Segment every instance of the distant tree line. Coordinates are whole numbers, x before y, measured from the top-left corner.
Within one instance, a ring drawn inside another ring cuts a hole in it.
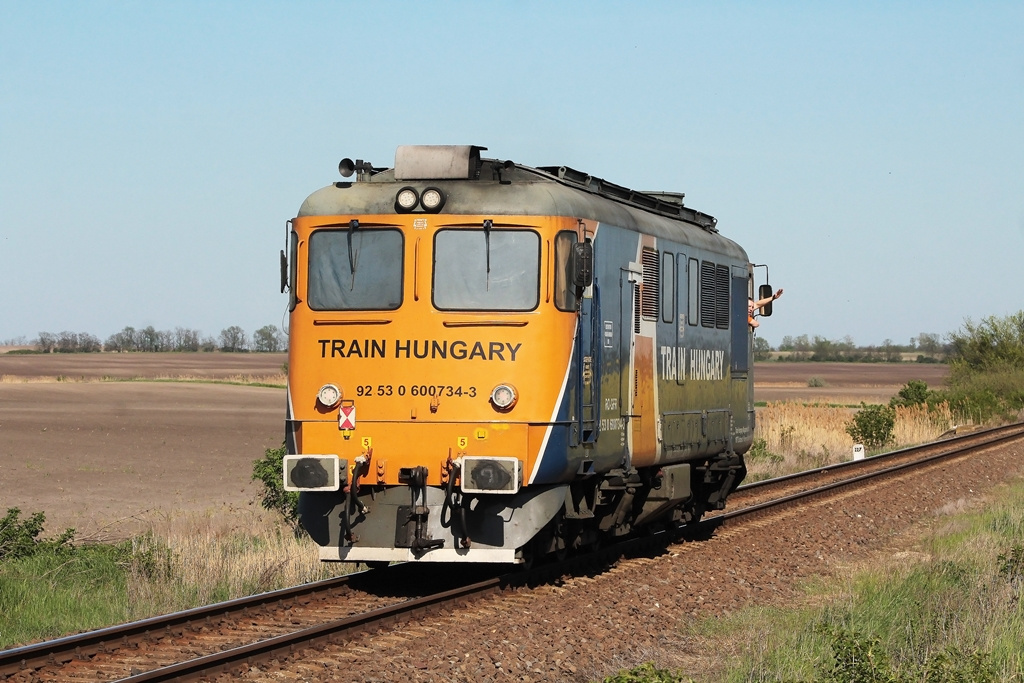
[[[924,382],[911,382],[890,401],[890,407],[926,403],[930,408],[946,402],[954,414],[965,416],[976,424],[981,424],[1020,421],[1024,416],[1024,310],[1005,317],[989,316],[978,322],[966,320],[962,328],[948,335],[947,361],[951,369],[945,389],[931,391]]]
[[[773,349],[767,341],[760,337],[754,339],[755,360],[764,361],[777,356],[777,360],[785,361],[836,362],[901,362],[906,354],[916,354],[916,361],[924,363],[944,362],[954,347],[951,343],[944,343],[938,334],[922,333],[910,339],[908,344],[900,345],[887,338],[880,346],[857,346],[849,335],[841,340],[832,340],[816,335],[810,338],[806,335],[784,337],[777,349]],[[774,354],[775,350],[784,354]]]
[[[0,339],[0,346],[24,346],[28,345],[27,337],[23,336],[18,337],[5,339]]]
[[[41,332],[32,343],[40,353],[134,352],[236,352],[279,352],[287,349],[287,336],[274,325],[267,325],[254,332],[251,339],[240,326],[233,326],[223,329],[217,338],[202,335],[199,330],[178,327],[173,330],[158,330],[151,326],[139,329],[129,326],[109,336],[104,343],[92,334],[66,331],[58,333]]]

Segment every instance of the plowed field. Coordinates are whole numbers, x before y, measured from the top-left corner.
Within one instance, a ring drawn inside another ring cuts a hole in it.
[[[108,381],[112,379],[172,377],[213,380],[245,375],[259,377],[280,376],[285,354],[196,354],[108,354],[0,355],[0,512],[18,506],[24,514],[45,511],[48,532],[74,526],[80,537],[120,537],[135,532],[156,516],[182,511],[218,511],[251,504],[258,489],[251,481],[252,461],[261,457],[265,449],[283,443],[284,389],[203,382]]]
[[[896,364],[780,362],[756,363],[755,372],[755,401],[801,400],[806,401],[838,401],[848,403],[885,403],[911,380],[924,381],[931,388],[943,388],[950,369],[942,364],[904,363]],[[808,386],[813,383],[821,386]]]

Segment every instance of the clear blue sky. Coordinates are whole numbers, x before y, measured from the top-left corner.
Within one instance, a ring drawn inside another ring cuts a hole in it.
[[[858,344],[904,343],[920,332],[946,334],[972,319],[1024,309],[1024,2],[731,3],[727,2],[0,2],[0,340],[68,330],[105,337],[127,325],[196,328],[213,337],[232,324],[251,332],[267,323],[281,326],[287,298],[278,292],[278,251],[284,243],[284,224],[310,192],[338,179],[336,163],[346,155],[390,167],[398,144],[479,144],[491,155],[531,165],[567,165],[633,188],[685,191],[688,205],[718,217],[721,231],[744,246],[755,263],[769,263],[772,283],[786,292],[760,331],[774,346],[786,335],[852,336]]]

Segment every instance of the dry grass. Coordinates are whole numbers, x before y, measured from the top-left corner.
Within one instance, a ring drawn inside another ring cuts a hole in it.
[[[955,416],[947,404],[943,403],[931,409],[924,405],[904,406],[895,407],[896,419],[894,431],[895,441],[898,446],[907,446],[932,441],[942,434],[958,426],[967,423],[966,419]]]
[[[128,579],[129,602],[137,612],[131,618],[140,618],[287,587],[350,572],[348,565],[319,562],[317,545],[307,537],[297,538],[284,527],[276,515],[256,508],[248,508],[179,515],[163,519],[153,524],[151,531],[133,540],[136,560]]]
[[[827,404],[809,404],[788,401],[771,403],[758,411],[754,440],[764,439],[769,456],[748,458],[748,470],[751,481],[777,476],[851,460],[854,441],[845,430],[857,409]],[[959,424],[966,422],[954,415],[945,403],[930,410],[925,406],[897,407],[894,431],[895,443],[889,448],[900,448],[932,441]]]
[[[766,440],[768,452],[777,456],[765,460],[755,459],[747,463],[752,477],[759,478],[771,477],[821,466],[836,462],[843,458],[849,459],[853,444],[851,437],[845,432],[845,427],[854,413],[852,409],[821,404],[808,405],[796,402],[776,402],[758,411],[754,438]]]

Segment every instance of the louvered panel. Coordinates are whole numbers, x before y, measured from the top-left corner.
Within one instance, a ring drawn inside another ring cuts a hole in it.
[[[729,296],[730,274],[729,267],[725,265],[717,265],[715,273],[715,286],[716,294],[715,317],[715,326],[719,329],[729,329]]]
[[[640,308],[641,310],[640,299],[641,289],[639,283],[634,283],[634,333],[639,335],[640,331],[641,315]]]
[[[659,305],[660,279],[658,251],[644,247],[642,251],[643,285],[642,292],[642,315],[645,320],[657,320]]]
[[[716,309],[716,298],[715,291],[716,287],[715,274],[715,264],[707,261],[702,261],[700,269],[700,299],[699,303],[700,311],[700,322],[703,327],[715,327]]]

